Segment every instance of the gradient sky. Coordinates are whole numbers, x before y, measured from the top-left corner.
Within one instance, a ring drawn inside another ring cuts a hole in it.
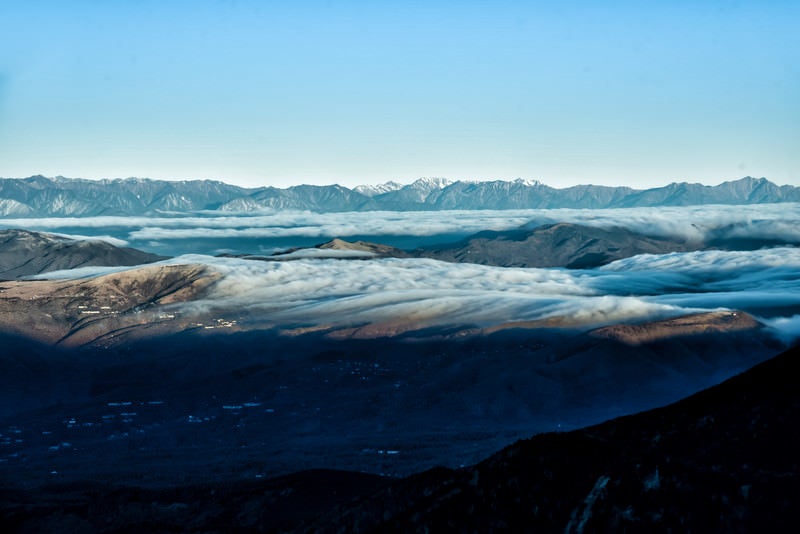
[[[643,187],[687,180],[712,184],[749,175],[800,186],[800,1],[549,2],[523,1],[400,2],[360,1],[28,1],[0,1],[0,176],[143,177],[170,179],[211,178],[244,185],[289,185],[297,183],[375,183],[391,180],[409,182],[421,176],[473,179],[535,178],[554,186],[589,183]]]

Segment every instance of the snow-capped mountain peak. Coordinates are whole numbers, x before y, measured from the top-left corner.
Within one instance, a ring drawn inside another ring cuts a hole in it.
[[[388,181],[381,184],[368,184],[355,186],[354,191],[370,197],[389,192],[398,190],[405,186],[404,185],[394,181]]]
[[[454,183],[455,182],[442,177],[423,177],[416,180],[407,187],[412,187],[416,189],[431,191],[444,188]]]

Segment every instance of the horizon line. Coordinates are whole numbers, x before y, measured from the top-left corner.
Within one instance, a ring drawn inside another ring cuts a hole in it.
[[[81,177],[69,177],[61,175],[51,176],[40,174],[34,174],[26,177],[4,177],[0,176],[0,180],[28,180],[36,178],[42,178],[52,181],[63,180],[97,182],[120,182],[140,180],[154,182],[173,182],[178,183],[209,182],[218,183],[250,190],[256,190],[272,188],[277,189],[289,189],[302,186],[323,187],[339,186],[353,191],[361,187],[377,187],[389,184],[396,184],[405,187],[424,180],[439,180],[447,182],[444,187],[452,184],[459,183],[474,184],[500,182],[511,183],[523,183],[527,185],[537,185],[559,190],[588,186],[614,188],[626,188],[643,191],[682,184],[714,187],[729,183],[748,179],[757,180],[764,180],[779,187],[787,186],[794,187],[800,187],[789,183],[779,184],[763,176],[759,177],[748,175],[711,184],[698,181],[673,181],[660,185],[648,187],[640,187],[622,184],[612,185],[590,183],[579,183],[560,187],[551,185],[540,179],[524,178],[518,177],[507,179],[497,178],[475,179],[452,179],[442,176],[422,176],[408,182],[392,179],[380,182],[359,184],[354,186],[346,186],[338,182],[328,183],[299,183],[286,186],[266,185],[242,185],[222,179],[200,178],[156,178],[136,176],[120,177],[87,178]]]

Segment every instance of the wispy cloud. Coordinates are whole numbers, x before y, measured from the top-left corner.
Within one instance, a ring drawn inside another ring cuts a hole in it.
[[[800,306],[800,248],[787,246],[751,251],[707,251],[631,257],[594,270],[520,269],[446,263],[427,259],[373,259],[362,261],[317,257],[320,251],[297,252],[291,262],[264,262],[196,255],[178,257],[170,262],[210,264],[224,275],[206,300],[185,305],[197,310],[220,309],[246,313],[255,320],[278,325],[351,325],[387,321],[406,321],[421,325],[484,325],[561,317],[588,327],[620,321],[639,321],[721,308],[745,310],[768,319],[777,331],[792,334]],[[378,235],[420,235],[508,228],[564,221],[603,226],[624,226],[649,234],[683,236],[688,239],[729,238],[770,238],[800,243],[800,204],[782,204],[771,206],[711,206],[680,208],[613,210],[525,210],[510,212],[458,212],[317,214],[302,212],[263,214],[256,216],[131,218],[57,219],[35,220],[43,226],[89,228],[142,226],[128,233],[131,239],[146,240],[247,236],[256,237]],[[85,275],[108,271],[81,271]]]
[[[0,219],[0,226],[45,229],[72,228],[136,228],[123,237],[130,240],[147,241],[155,240],[242,237],[259,238],[312,237],[324,238],[363,235],[379,236],[386,235],[428,236],[443,234],[466,234],[486,230],[506,230],[526,226],[531,227],[559,222],[567,222],[603,227],[621,226],[649,235],[678,237],[694,241],[737,238],[780,240],[800,244],[800,204],[785,203],[770,205],[736,206],[705,206],[595,210],[576,210],[572,209],[540,210],[392,212],[315,213],[299,211],[284,211],[253,216],[235,215],[203,215],[160,217],[111,217],[24,219]]]
[[[33,280],[71,280],[87,278],[92,278],[98,276],[135,269],[138,266],[88,266],[64,270],[52,271],[27,277],[24,279]]]
[[[187,254],[161,264],[206,264],[223,275],[203,300],[176,305],[186,314],[216,311],[223,314],[242,315],[255,322],[282,327],[331,325],[341,327],[390,322],[408,323],[417,326],[487,326],[510,322],[557,319],[573,326],[587,328],[624,321],[635,322],[719,309],[743,310],[764,318],[782,340],[794,339],[800,331],[797,327],[800,309],[800,249],[789,247],[742,252],[711,251],[628,258],[594,270],[504,268],[469,264],[456,264],[427,259],[377,259],[363,260],[300,258],[286,262],[268,262]],[[46,274],[47,279],[104,274],[124,269],[100,267]]]
[[[202,307],[248,311],[251,317],[260,317],[271,324],[298,325],[352,325],[390,321],[411,322],[422,325],[488,325],[508,322],[563,318],[572,324],[590,327],[622,321],[639,321],[723,308],[767,314],[772,307],[784,314],[800,312],[800,249],[787,248],[744,252],[721,252],[674,254],[666,258],[641,256],[612,264],[599,270],[571,271],[560,269],[519,269],[448,263],[424,259],[389,259],[362,261],[303,259],[282,263],[193,256],[177,258],[176,262],[205,262],[225,274]]]
[[[54,233],[54,235],[74,240],[83,241],[103,241],[118,247],[125,247],[129,245],[128,241],[108,235],[88,236],[84,235],[61,233]]]
[[[772,319],[768,319],[764,321],[769,327],[775,331],[776,335],[786,343],[792,343],[799,339],[800,339],[800,314],[787,317],[780,317]]]

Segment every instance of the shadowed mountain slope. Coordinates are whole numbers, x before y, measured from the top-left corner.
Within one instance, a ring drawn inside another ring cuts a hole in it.
[[[800,499],[800,477],[797,451],[800,446],[800,390],[795,386],[800,364],[800,350],[793,349],[721,384],[671,405],[569,433],[548,433],[515,443],[474,466],[460,469],[437,468],[399,480],[354,473],[315,470],[262,480],[223,481],[154,487],[112,485],[108,482],[62,482],[30,490],[14,489],[9,480],[0,494],[0,522],[12,531],[53,531],[117,532],[121,530],[224,532],[239,529],[273,532],[482,532],[503,530],[556,532],[657,531],[790,531]],[[226,455],[240,454],[240,448],[228,446],[214,452]],[[251,426],[254,418],[241,418],[238,425]],[[183,458],[169,455],[169,469]],[[83,453],[65,450],[69,457]]]
[[[447,531],[480,532],[507,529],[576,532],[621,531],[787,531],[796,522],[795,515],[800,502],[800,424],[800,390],[796,385],[800,364],[800,349],[795,348],[715,387],[663,408],[625,417],[582,430],[561,434],[546,434],[518,442],[473,467],[460,470],[435,469],[395,483],[358,504],[319,520],[311,529],[322,532],[443,532]]]
[[[636,347],[566,329],[508,329],[488,335],[462,335],[434,329],[395,337],[335,339],[321,332],[288,337],[274,331],[195,327],[198,317],[159,318],[160,312],[133,312],[113,316],[87,315],[96,321],[67,328],[61,343],[51,350],[19,336],[31,334],[22,330],[4,338],[0,366],[0,434],[25,441],[0,450],[0,469],[19,473],[18,483],[41,483],[54,468],[62,479],[80,480],[92,473],[104,474],[119,482],[207,480],[212,467],[216,477],[233,478],[260,473],[266,476],[320,467],[406,475],[438,465],[455,466],[474,463],[517,439],[557,428],[572,429],[675,401],[754,365],[781,349],[763,328],[694,335],[680,335]],[[49,448],[65,441],[72,444],[72,450],[55,455]],[[69,428],[71,417],[92,425]],[[400,451],[392,456],[378,453],[387,449]],[[123,400],[136,408],[115,407]],[[125,326],[109,332],[116,320]],[[159,464],[166,457],[172,458],[168,466]]]
[[[154,262],[164,258],[159,256],[130,248],[122,248],[100,240],[77,240],[51,234],[16,229],[0,230],[0,279],[12,279],[59,270],[90,266],[130,266]]]

